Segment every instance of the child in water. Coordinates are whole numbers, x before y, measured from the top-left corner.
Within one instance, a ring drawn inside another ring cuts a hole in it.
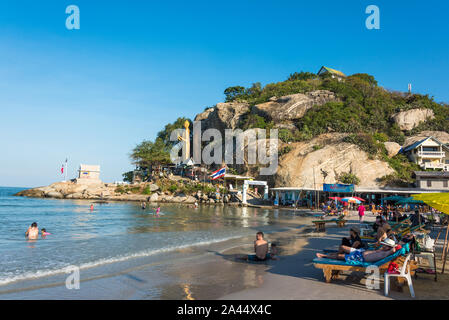
[[[160,211],[160,207],[159,206],[156,210],[156,216],[159,217],[160,215],[159,216]]]
[[[51,233],[46,232],[46,230],[47,229],[43,228],[41,230],[41,235],[44,239],[47,235],[51,235]]]

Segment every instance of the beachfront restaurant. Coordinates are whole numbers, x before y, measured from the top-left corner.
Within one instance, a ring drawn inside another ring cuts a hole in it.
[[[393,196],[400,196],[406,198],[414,194],[447,192],[447,190],[433,190],[417,188],[375,188],[359,187],[351,185],[331,184],[324,184],[320,189],[300,187],[285,187],[271,188],[270,190],[273,200],[275,206],[315,207],[316,202],[320,204],[329,200],[329,197],[359,197],[365,200],[365,204],[383,205],[385,198]]]

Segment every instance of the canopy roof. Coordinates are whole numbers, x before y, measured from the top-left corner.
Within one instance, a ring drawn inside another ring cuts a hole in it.
[[[417,200],[421,200],[430,206],[444,213],[449,215],[449,193],[430,193],[426,194],[420,194],[412,195],[413,199]]]

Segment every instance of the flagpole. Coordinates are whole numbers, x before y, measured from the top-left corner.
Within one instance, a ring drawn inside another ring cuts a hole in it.
[[[67,181],[67,170],[68,164],[68,160],[66,157],[65,168],[65,181]]]

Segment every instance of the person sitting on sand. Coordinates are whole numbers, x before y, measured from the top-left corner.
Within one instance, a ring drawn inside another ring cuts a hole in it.
[[[264,235],[263,232],[258,231],[256,235],[256,240],[254,244],[255,255],[251,255],[247,257],[250,260],[260,261],[264,261],[268,259],[266,258],[269,258],[268,249],[268,242],[264,239]]]
[[[345,248],[343,253],[336,253],[324,254],[318,253],[315,255],[319,258],[327,258],[331,259],[344,260],[347,262],[373,262],[378,261],[396,252],[396,244],[394,240],[390,239],[384,239],[386,240],[381,242],[382,247],[377,250],[370,250],[350,248],[349,249]]]
[[[272,243],[270,247],[270,258],[273,260],[278,260],[277,256],[278,254],[277,247],[276,243]]]
[[[339,248],[339,252],[343,254],[343,249],[344,247],[348,248],[352,248],[359,249],[364,247],[365,246],[363,242],[360,237],[360,230],[359,228],[354,226],[355,227],[351,227],[350,231],[350,235],[349,238],[347,237],[342,238],[341,246]]]
[[[39,235],[39,230],[36,222],[33,222],[26,232],[25,235],[28,239],[33,240],[37,239]]]

